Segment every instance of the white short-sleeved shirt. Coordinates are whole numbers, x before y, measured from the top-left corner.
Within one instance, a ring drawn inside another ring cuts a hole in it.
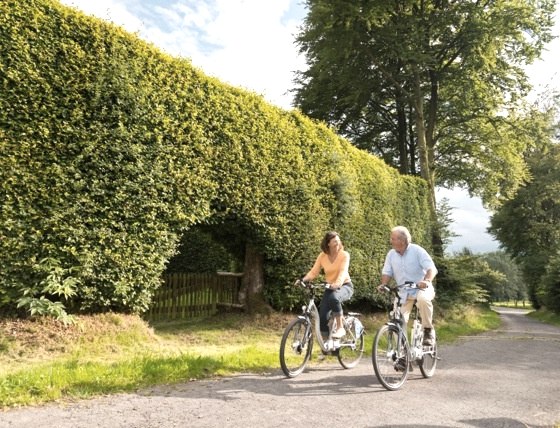
[[[418,245],[411,243],[407,247],[403,255],[399,254],[396,250],[392,249],[388,253],[382,270],[382,274],[392,277],[399,286],[407,281],[412,281],[416,283],[422,281],[426,272],[430,269],[437,273],[435,265],[431,257],[425,249]],[[415,297],[417,293],[416,289],[407,291],[408,297]]]

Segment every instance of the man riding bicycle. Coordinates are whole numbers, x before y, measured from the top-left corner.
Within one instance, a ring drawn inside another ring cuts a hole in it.
[[[378,291],[383,292],[392,277],[399,284],[403,284],[409,280],[417,284],[418,289],[406,289],[402,291],[401,299],[403,303],[401,310],[406,325],[415,300],[421,317],[424,330],[424,337],[423,346],[434,346],[435,334],[432,322],[433,316],[433,306],[432,301],[435,296],[435,291],[432,282],[438,271],[432,259],[425,249],[418,245],[412,243],[412,237],[407,228],[402,225],[392,228],[390,238],[392,248],[387,254],[382,271],[381,285],[378,286]]]

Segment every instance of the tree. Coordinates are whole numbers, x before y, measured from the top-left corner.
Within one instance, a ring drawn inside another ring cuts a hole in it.
[[[543,299],[546,303],[547,308],[559,314],[560,314],[560,251],[558,251],[551,257],[547,267],[546,272],[542,279],[543,289]]]
[[[527,299],[527,286],[521,275],[519,268],[515,262],[504,251],[497,251],[482,255],[483,259],[487,262],[491,269],[503,274],[503,281],[499,281],[490,285],[488,289],[491,301],[507,301],[512,300],[516,302]]]
[[[521,110],[519,100],[530,88],[522,66],[538,57],[542,48],[551,38],[550,32],[555,4],[553,0],[538,2],[512,0],[497,2],[490,1],[402,0],[384,2],[307,0],[308,13],[297,41],[310,67],[296,75],[295,103],[304,113],[327,122],[360,147],[377,154],[404,173],[420,175],[428,182],[431,192],[433,222],[437,219],[435,193],[436,185],[466,187],[471,194],[479,195],[487,205],[494,206],[512,194],[526,175],[522,154],[540,131],[541,121],[526,120],[535,113]],[[442,240],[434,227],[433,245],[436,253],[443,253]]]
[[[436,278],[437,296],[437,305],[444,310],[449,310],[455,308],[458,304],[467,305],[475,303],[486,302],[489,294],[485,286],[489,278],[498,279],[497,272],[491,270],[487,263],[478,255],[473,255],[468,249],[464,249],[462,252],[451,257],[444,258],[436,257],[435,262],[438,269],[438,274]]]
[[[489,232],[501,242],[503,247],[521,267],[524,277],[528,284],[531,301],[536,308],[547,304],[546,285],[543,281],[543,276],[548,272],[549,284],[554,278],[554,271],[558,275],[558,264],[553,258],[560,250],[560,202],[557,197],[560,192],[560,146],[556,144],[547,144],[533,152],[528,159],[532,178],[521,187],[514,198],[507,202],[491,216]]]

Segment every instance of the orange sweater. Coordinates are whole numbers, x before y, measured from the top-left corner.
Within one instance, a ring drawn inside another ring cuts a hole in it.
[[[336,259],[331,263],[328,254],[321,252],[317,258],[315,264],[307,275],[311,279],[316,278],[320,273],[322,268],[324,272],[326,282],[338,286],[348,282],[350,282],[349,270],[350,256],[348,252],[344,250],[338,252]]]

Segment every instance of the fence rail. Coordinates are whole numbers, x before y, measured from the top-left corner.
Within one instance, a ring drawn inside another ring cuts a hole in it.
[[[214,273],[195,274],[191,273],[171,273],[164,276],[164,284],[154,293],[153,302],[146,316],[151,321],[166,320],[172,320],[212,315],[217,313],[222,308],[243,308],[238,299],[242,274],[222,272]]]

